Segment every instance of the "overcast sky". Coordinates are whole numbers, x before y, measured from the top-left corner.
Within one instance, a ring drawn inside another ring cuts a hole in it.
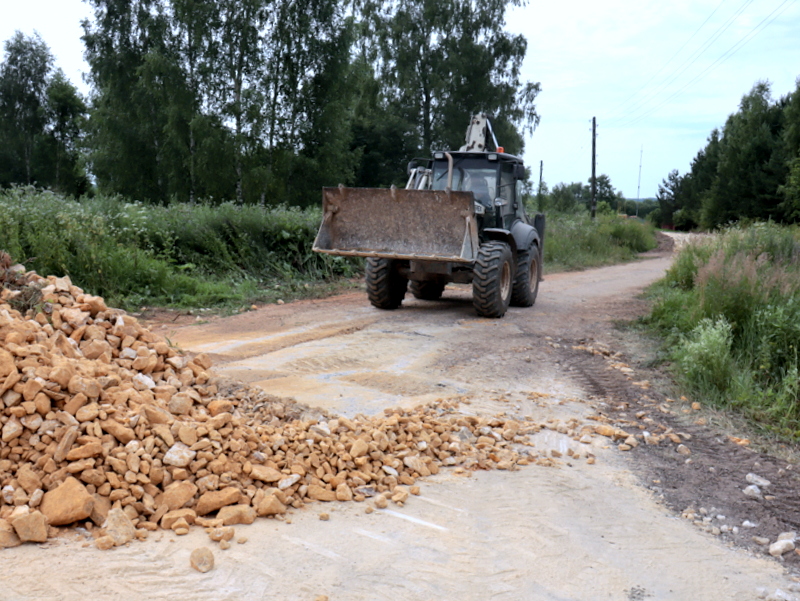
[[[543,90],[537,102],[542,124],[527,142],[525,159],[538,180],[539,160],[544,161],[544,179],[550,187],[559,182],[587,181],[591,172],[591,120],[594,115],[598,123],[597,174],[608,173],[614,186],[628,197],[636,197],[641,152],[641,197],[655,196],[659,182],[674,168],[684,173],[714,127],[722,127],[728,115],[736,111],[741,98],[758,80],[770,80],[775,99],[794,90],[800,71],[800,0],[606,0],[596,1],[560,0],[553,2],[533,2],[508,14],[508,29],[528,37],[528,52],[523,69],[523,79],[540,82]],[[83,59],[80,21],[92,14],[88,5],[80,0],[0,0],[0,40],[8,40],[17,29],[28,35],[38,31],[55,56],[56,63],[85,94],[88,90],[81,77],[88,68]]]

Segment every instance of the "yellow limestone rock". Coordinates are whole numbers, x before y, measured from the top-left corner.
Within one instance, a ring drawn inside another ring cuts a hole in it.
[[[63,525],[86,519],[91,516],[94,503],[94,498],[86,489],[83,484],[73,477],[69,477],[55,489],[45,493],[40,508],[41,512],[45,515],[50,525],[55,526]]]
[[[19,538],[13,526],[6,520],[0,518],[0,549],[1,549],[19,546],[22,542]]]
[[[283,514],[286,512],[286,506],[278,499],[276,495],[272,494],[266,496],[259,504],[257,508],[257,514],[260,516],[269,516]]]
[[[237,488],[229,487],[219,491],[210,491],[203,494],[199,499],[195,508],[197,515],[204,515],[217,510],[225,506],[234,504],[240,502],[241,494]]]
[[[135,527],[126,513],[121,509],[117,507],[112,507],[108,513],[104,527],[107,536],[111,536],[115,546],[120,546],[130,541],[135,537],[136,533]]]
[[[223,507],[218,511],[217,518],[222,520],[224,526],[230,526],[240,524],[251,524],[255,521],[256,515],[256,510],[251,506],[243,504],[237,504]]]
[[[206,547],[200,547],[191,552],[190,559],[190,563],[193,568],[202,573],[205,573],[214,568],[214,556],[211,550]]]
[[[47,539],[47,520],[43,514],[39,511],[35,511],[24,515],[20,515],[12,518],[11,522],[21,542],[45,542]]]

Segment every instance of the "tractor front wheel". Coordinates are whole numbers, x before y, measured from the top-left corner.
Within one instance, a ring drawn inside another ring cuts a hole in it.
[[[387,310],[392,310],[400,307],[406,292],[408,280],[396,270],[396,262],[390,259],[370,257],[367,261],[366,268],[366,283],[367,293],[370,303],[377,308]]]
[[[510,303],[515,271],[512,261],[512,253],[508,244],[497,241],[491,241],[481,246],[475,263],[473,275],[473,303],[478,315],[483,317],[496,318],[502,317],[506,312]]]

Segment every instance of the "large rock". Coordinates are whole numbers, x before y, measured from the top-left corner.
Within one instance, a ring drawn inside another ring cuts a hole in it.
[[[193,399],[185,394],[180,393],[172,396],[168,403],[168,408],[170,413],[176,415],[184,415],[189,414],[193,405]]]
[[[0,549],[1,549],[19,546],[22,542],[19,538],[13,526],[7,521],[3,519],[0,519]]]
[[[162,494],[156,500],[156,505],[166,505],[169,511],[180,509],[193,498],[198,491],[197,486],[188,481],[179,481],[170,484]]]
[[[117,507],[112,507],[108,513],[104,526],[106,535],[111,537],[115,546],[120,546],[132,540],[136,534],[135,528],[131,520],[123,510]]]
[[[250,477],[255,480],[259,480],[267,483],[278,482],[286,476],[274,468],[262,465],[254,465],[251,470]]]
[[[307,494],[309,498],[316,500],[328,502],[336,500],[336,495],[335,491],[327,489],[321,486],[317,485],[310,485]]]
[[[258,516],[268,516],[280,514],[284,514],[286,511],[286,506],[278,499],[276,495],[272,494],[267,496],[258,504],[257,511]]]
[[[240,491],[232,486],[219,491],[210,491],[203,494],[199,499],[195,508],[196,514],[202,516],[217,510],[225,506],[238,503],[241,497]]]
[[[353,495],[352,490],[347,484],[343,482],[338,485],[335,494],[337,500],[345,502],[353,500]]]
[[[350,454],[353,458],[357,458],[362,456],[366,454],[369,449],[369,445],[364,441],[360,439],[356,439],[352,445],[350,450]]]
[[[11,417],[2,428],[2,442],[7,443],[21,435],[24,429],[19,420],[15,417]]]
[[[795,549],[794,541],[790,540],[778,540],[771,544],[769,548],[769,554],[778,557],[786,553]]]
[[[135,438],[135,434],[133,430],[112,419],[108,419],[100,422],[100,425],[104,431],[112,435],[123,444],[126,444]]]
[[[181,442],[174,443],[164,456],[163,461],[164,465],[169,465],[177,467],[186,467],[193,461],[197,453]]]
[[[109,498],[95,493],[93,496],[95,500],[90,518],[96,526],[100,527],[104,524],[111,507],[111,502]]]
[[[234,407],[232,401],[225,399],[221,399],[212,401],[208,405],[208,409],[213,418],[220,414],[224,412],[232,412]]]
[[[93,378],[87,378],[79,375],[75,375],[68,381],[68,391],[73,395],[81,393],[90,399],[97,399],[100,395],[101,388],[98,382]]]
[[[14,358],[11,353],[4,349],[0,349],[0,378],[4,378],[13,373],[17,372]]]
[[[103,452],[103,448],[101,443],[97,441],[94,441],[72,449],[67,453],[66,458],[69,461],[74,461],[91,457],[100,456]]]
[[[172,527],[177,521],[182,519],[189,525],[194,524],[197,516],[196,512],[192,509],[188,508],[185,508],[167,512],[161,520],[160,524],[163,529],[172,529]]]
[[[86,519],[91,516],[94,503],[94,498],[76,478],[70,476],[60,486],[44,494],[40,509],[47,519],[50,525],[55,526],[63,525]]]
[[[45,542],[47,539],[47,518],[39,511],[35,511],[24,515],[20,515],[12,518],[11,522],[21,542]]]
[[[66,458],[77,438],[80,431],[78,426],[69,426],[64,432],[57,446],[53,457],[55,462],[59,463]]]
[[[218,511],[217,518],[222,520],[223,526],[230,526],[240,524],[251,524],[255,521],[256,515],[256,510],[251,506],[244,504],[238,504],[223,507]]]
[[[16,478],[20,485],[28,494],[32,494],[36,490],[42,487],[42,482],[38,475],[33,470],[30,464],[24,463],[16,473]]]

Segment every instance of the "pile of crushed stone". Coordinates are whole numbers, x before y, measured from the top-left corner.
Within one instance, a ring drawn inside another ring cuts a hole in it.
[[[207,354],[192,355],[176,349],[125,312],[107,307],[103,298],[86,294],[66,277],[43,277],[7,262],[0,269],[0,548],[44,541],[59,534],[59,527],[79,524],[91,530],[99,549],[121,545],[163,527],[184,535],[193,524],[211,529],[251,523],[258,517],[279,517],[312,501],[369,501],[376,507],[405,503],[411,494],[418,494],[417,480],[450,466],[462,473],[478,469],[512,469],[532,463],[551,466],[555,460],[533,450],[527,436],[549,425],[511,419],[461,415],[454,401],[407,409],[387,409],[382,416],[337,417],[214,375]],[[563,425],[559,427],[577,439],[580,433]],[[591,452],[581,456],[593,463]]]

